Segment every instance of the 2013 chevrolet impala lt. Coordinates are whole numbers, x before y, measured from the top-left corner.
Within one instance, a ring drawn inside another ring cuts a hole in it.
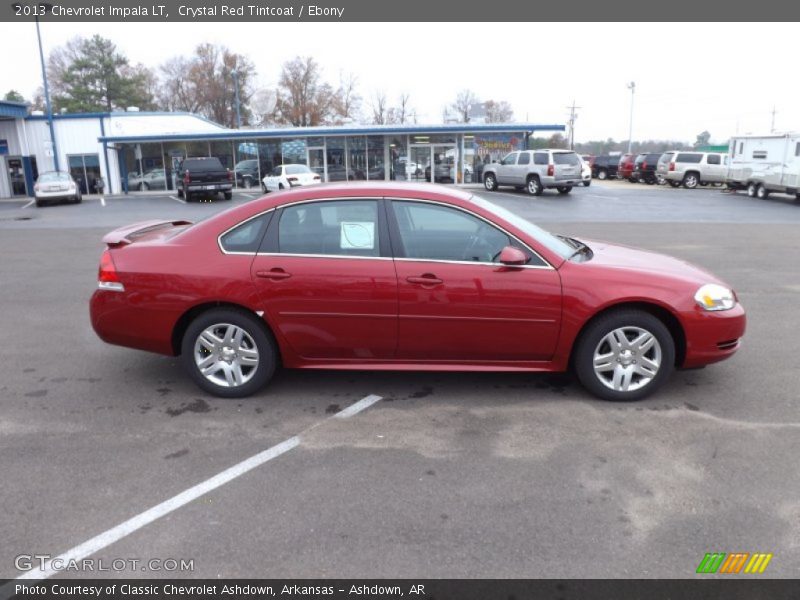
[[[98,287],[91,300],[91,321],[96,332],[105,342],[180,357],[192,378],[204,391],[227,398],[251,395],[268,383],[277,366],[308,369],[484,371],[573,371],[593,394],[608,400],[638,400],[655,391],[676,368],[695,368],[725,359],[736,353],[745,330],[745,313],[732,289],[710,273],[675,258],[607,243],[553,235],[515,214],[476,195],[432,185],[367,183],[317,186],[280,192],[227,210],[197,224],[181,221],[141,223],[115,230],[103,238],[108,247],[101,257]]]

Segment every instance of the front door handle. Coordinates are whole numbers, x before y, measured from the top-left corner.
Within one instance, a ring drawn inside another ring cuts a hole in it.
[[[256,276],[260,278],[279,280],[290,278],[291,274],[286,272],[282,269],[276,268],[268,271],[262,270],[256,271]]]
[[[426,285],[438,285],[443,283],[443,280],[437,278],[434,274],[430,273],[426,273],[421,276],[415,276],[407,277],[407,282],[412,283]]]

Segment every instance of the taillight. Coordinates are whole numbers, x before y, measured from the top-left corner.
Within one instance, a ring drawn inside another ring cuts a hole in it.
[[[320,179],[322,178],[318,175],[314,175],[313,178],[313,180],[318,181],[322,180]]]
[[[642,171],[647,169],[647,163],[648,162],[644,161],[641,166]]]
[[[186,185],[187,184],[191,183],[191,178],[190,173],[187,169],[184,174],[183,181]]]
[[[669,171],[674,171],[675,169],[675,164],[674,162],[670,162],[669,167]]]
[[[298,178],[296,177],[287,177],[287,182],[292,186],[299,184]]]
[[[549,176],[554,176],[554,164],[550,164],[548,165],[547,174]]]
[[[125,289],[119,278],[117,271],[109,250],[105,250],[101,256],[98,274],[98,288],[103,290],[118,291],[123,292]]]
[[[229,181],[232,181],[233,179],[233,173],[232,173],[229,168],[227,171],[227,177]]]

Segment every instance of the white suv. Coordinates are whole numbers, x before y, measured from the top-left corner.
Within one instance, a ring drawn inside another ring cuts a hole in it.
[[[724,153],[708,152],[676,151],[672,156],[665,171],[659,173],[673,187],[683,186],[689,189],[693,189],[700,185],[706,185],[710,183],[724,183],[727,175],[728,155]]]
[[[484,187],[490,191],[496,190],[498,186],[512,186],[519,190],[525,189],[531,195],[541,195],[544,190],[554,188],[561,194],[568,194],[574,186],[583,184],[581,158],[574,151],[559,149],[542,149],[511,152],[503,158],[501,162],[488,164],[483,169]]]

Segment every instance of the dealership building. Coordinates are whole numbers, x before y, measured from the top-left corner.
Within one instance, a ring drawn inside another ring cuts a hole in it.
[[[523,123],[452,123],[433,125],[355,125],[231,130],[193,113],[140,112],[134,108],[124,112],[58,114],[49,119],[42,113],[30,112],[26,104],[1,101],[0,110],[0,198],[31,196],[38,173],[54,170],[69,171],[85,194],[98,192],[103,185],[105,193],[133,193],[143,190],[175,190],[175,175],[179,161],[188,156],[215,156],[232,171],[238,187],[254,187],[279,164],[300,163],[320,173],[325,181],[362,180],[430,180],[449,182],[470,182],[475,161],[496,160],[509,151],[526,147],[529,136],[565,131],[564,125]]]

